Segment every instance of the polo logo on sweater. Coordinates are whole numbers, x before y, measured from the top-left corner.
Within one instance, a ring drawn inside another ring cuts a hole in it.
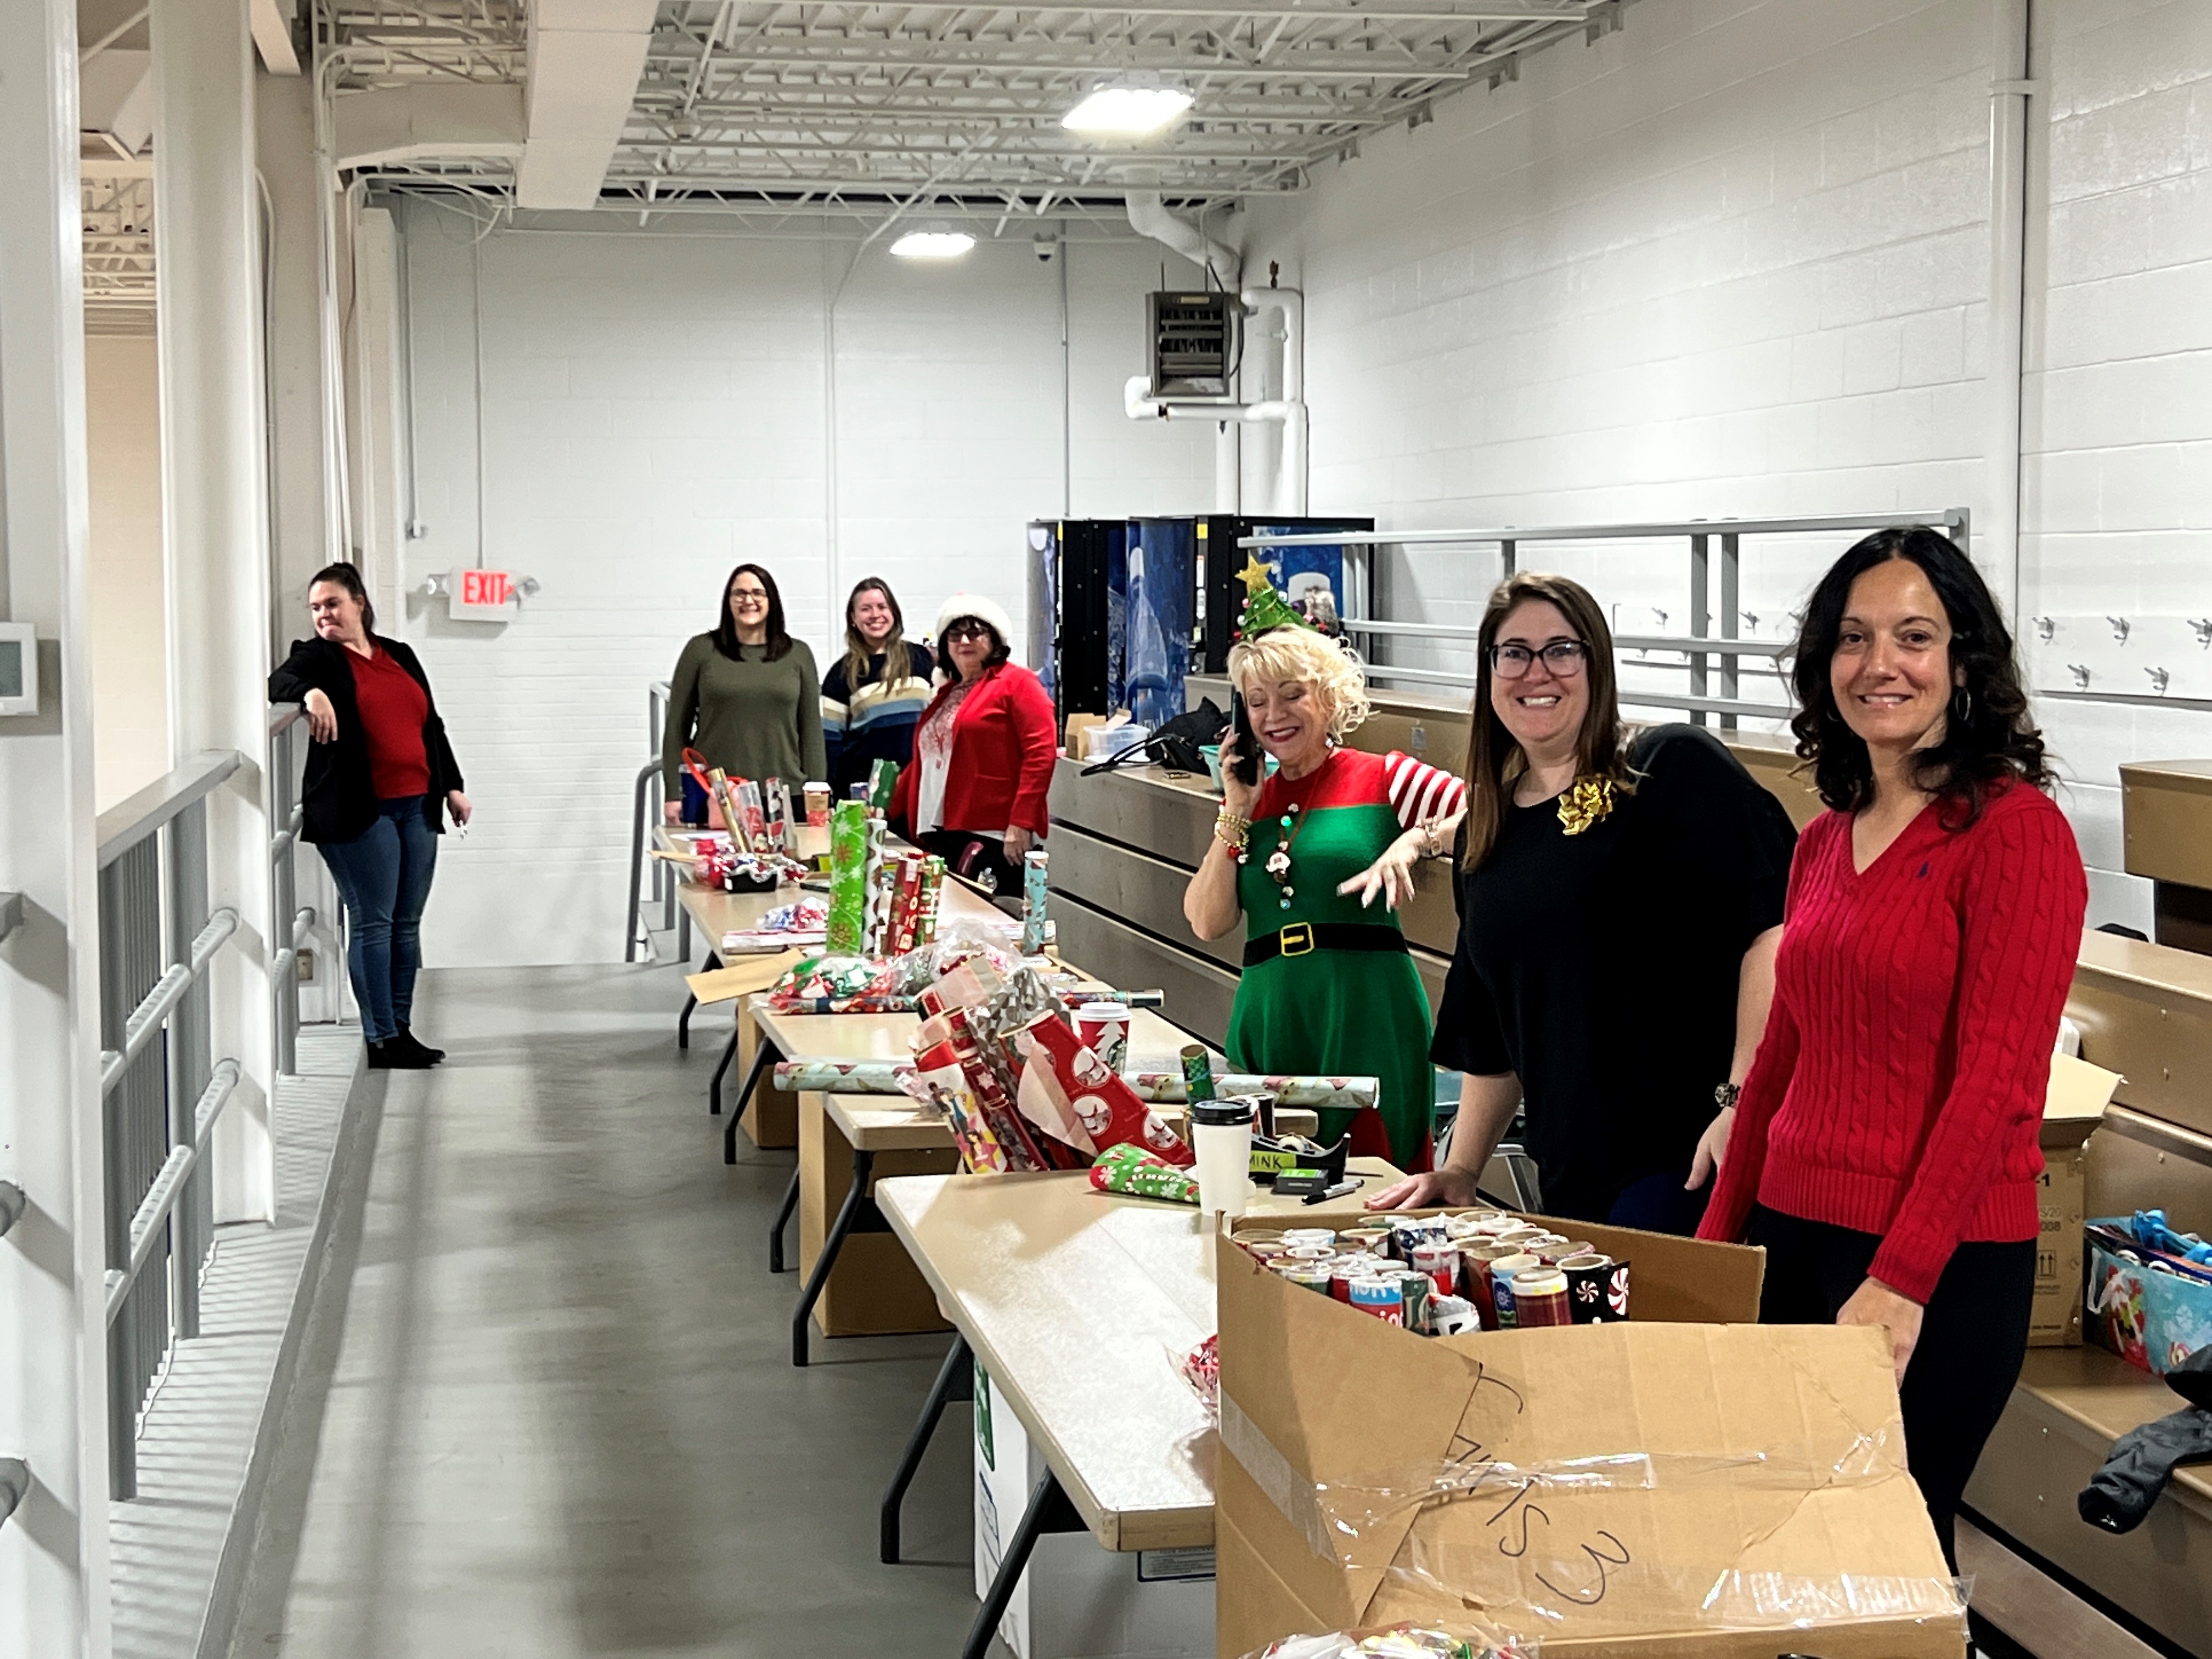
[[[1917,878],[1924,878],[1929,874],[1929,864],[1924,860],[1917,872]]]

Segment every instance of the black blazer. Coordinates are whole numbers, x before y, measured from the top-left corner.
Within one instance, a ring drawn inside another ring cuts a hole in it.
[[[309,842],[352,841],[372,827],[378,815],[367,745],[347,647],[318,637],[294,642],[289,658],[270,674],[268,690],[271,702],[302,702],[309,690],[320,690],[330,698],[337,719],[337,736],[330,743],[313,743],[305,765],[302,838]],[[386,651],[420,684],[429,704],[422,734],[432,784],[424,799],[424,816],[434,832],[443,833],[446,793],[465,787],[420,662],[408,644],[371,634],[375,647]]]

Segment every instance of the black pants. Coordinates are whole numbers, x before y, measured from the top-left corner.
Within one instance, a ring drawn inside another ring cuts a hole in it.
[[[1929,1300],[1901,1392],[1908,1464],[1922,1492],[1947,1559],[1955,1572],[1954,1516],[1979,1455],[2004,1409],[2025,1359],[2034,1285],[2036,1243],[2033,1240],[2014,1243],[1963,1243],[1957,1247]],[[1747,1241],[1769,1251],[1759,1317],[1766,1323],[1830,1323],[1863,1281],[1881,1241],[1878,1236],[1784,1215],[1759,1205],[1752,1212]]]

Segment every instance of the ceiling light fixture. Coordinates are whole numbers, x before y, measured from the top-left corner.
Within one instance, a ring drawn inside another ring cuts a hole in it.
[[[1191,94],[1179,88],[1124,84],[1104,87],[1095,90],[1062,118],[1061,125],[1070,131],[1095,136],[1144,137],[1163,129],[1189,108],[1194,101]]]
[[[893,243],[890,251],[894,257],[939,260],[956,258],[967,254],[975,244],[975,237],[964,232],[955,231],[940,224],[908,232]]]

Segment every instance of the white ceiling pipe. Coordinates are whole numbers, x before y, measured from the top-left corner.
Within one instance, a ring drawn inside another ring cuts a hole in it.
[[[579,209],[594,206],[634,103],[657,9],[655,0],[538,0],[530,15],[527,52],[526,140],[517,176],[517,204],[524,208]]]
[[[1124,195],[1129,222],[1138,233],[1159,242],[1211,273],[1224,289],[1235,289],[1241,273],[1242,257],[1237,251],[1206,235],[1201,229],[1165,209],[1160,191],[1156,189],[1130,189]]]

